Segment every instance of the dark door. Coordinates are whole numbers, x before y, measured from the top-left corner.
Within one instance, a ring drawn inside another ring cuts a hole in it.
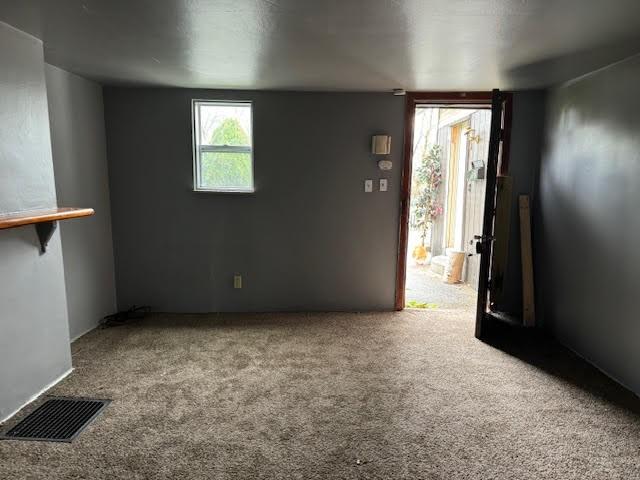
[[[483,334],[483,328],[486,324],[487,311],[490,289],[490,271],[493,241],[496,200],[496,179],[502,153],[502,145],[505,120],[505,107],[506,95],[497,89],[492,91],[492,107],[491,124],[486,177],[486,191],[482,232],[475,235],[476,243],[476,250],[480,255],[479,276],[476,321],[475,336],[480,339]]]

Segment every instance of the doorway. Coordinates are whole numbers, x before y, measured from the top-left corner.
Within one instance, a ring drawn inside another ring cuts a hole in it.
[[[474,249],[474,236],[482,231],[483,209],[485,186],[485,164],[488,152],[491,112],[488,105],[426,105],[416,105],[412,121],[413,130],[411,186],[409,202],[408,247],[406,251],[405,307],[435,309],[462,309],[472,313],[476,309],[478,282],[478,255]]]
[[[511,95],[495,90],[491,92],[415,92],[407,94],[406,101],[404,156],[398,265],[396,288],[396,310],[407,307],[428,308],[460,308],[471,311],[476,303],[476,327],[487,311],[489,261],[491,253],[496,174],[507,174]]]

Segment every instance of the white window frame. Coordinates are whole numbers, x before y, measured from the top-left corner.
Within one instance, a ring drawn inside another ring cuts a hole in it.
[[[247,100],[222,100],[200,99],[192,99],[192,131],[193,153],[193,190],[197,192],[226,193],[255,193],[254,164],[254,156],[253,152],[254,148],[253,135],[254,131],[253,118],[253,101]],[[202,145],[200,141],[200,107],[203,105],[209,105],[249,107],[251,128],[251,146],[206,145]],[[204,152],[248,153],[249,153],[251,164],[251,186],[246,188],[232,187],[220,187],[210,188],[201,186],[200,177],[200,154]]]

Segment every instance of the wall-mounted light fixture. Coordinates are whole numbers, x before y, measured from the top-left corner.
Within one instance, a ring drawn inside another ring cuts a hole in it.
[[[464,135],[466,135],[469,142],[475,143],[479,143],[481,139],[480,135],[476,135],[476,130],[470,127],[467,127],[465,132]]]
[[[372,138],[372,153],[379,155],[387,155],[390,153],[391,143],[391,137],[388,135],[374,135]]]
[[[372,153],[375,155],[386,155],[390,154],[391,146],[391,136],[387,135],[374,135],[372,138]],[[378,165],[381,170],[391,170],[392,166],[392,161],[385,159],[378,161]]]

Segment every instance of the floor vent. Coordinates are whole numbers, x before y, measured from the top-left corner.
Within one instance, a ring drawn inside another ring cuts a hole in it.
[[[0,439],[63,442],[72,442],[82,430],[90,424],[92,420],[96,418],[108,404],[111,400],[103,400],[79,398],[51,397],[44,403],[7,432],[0,436]]]

